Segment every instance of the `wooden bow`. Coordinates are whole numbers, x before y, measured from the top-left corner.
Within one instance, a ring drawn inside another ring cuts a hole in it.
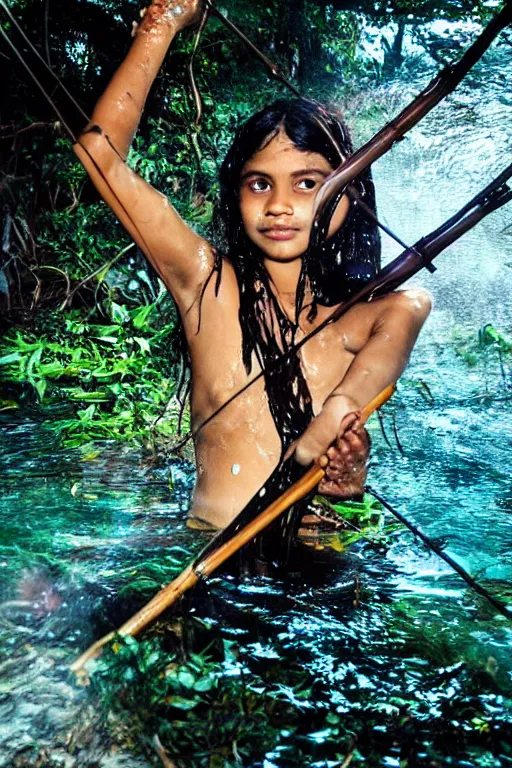
[[[284,512],[313,490],[324,477],[329,460],[325,454],[317,459],[301,478],[283,493],[264,510],[251,520],[231,538],[215,547],[216,537],[208,545],[202,554],[168,585],[158,592],[152,600],[121,626],[117,632],[111,632],[91,645],[70,667],[71,671],[79,673],[89,661],[98,656],[104,646],[117,635],[135,635],[153,621],[182,595],[200,580],[208,577],[221,565],[241,548],[253,539]],[[361,410],[360,419],[364,424],[372,413],[383,405],[391,396],[394,390],[394,385],[390,385]]]

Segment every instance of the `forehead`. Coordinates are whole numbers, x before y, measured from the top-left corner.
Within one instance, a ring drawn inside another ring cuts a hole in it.
[[[244,174],[253,169],[267,172],[286,171],[292,173],[296,170],[305,170],[309,168],[321,169],[331,173],[333,169],[327,159],[319,153],[301,150],[297,148],[281,127],[279,132],[249,159],[242,170]]]

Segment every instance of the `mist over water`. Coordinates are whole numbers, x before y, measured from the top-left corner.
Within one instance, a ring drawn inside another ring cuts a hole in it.
[[[434,275],[423,270],[409,284],[425,286],[433,295],[435,305],[412,355],[404,380],[427,383],[435,401],[428,404],[417,394],[406,391],[395,419],[405,455],[387,455],[375,469],[372,478],[403,504],[413,518],[423,524],[432,535],[445,537],[449,551],[461,558],[470,571],[492,578],[510,579],[512,571],[509,553],[512,536],[509,514],[504,510],[503,500],[511,497],[509,464],[512,447],[512,418],[509,410],[512,382],[509,362],[503,375],[497,357],[480,366],[470,367],[456,354],[457,337],[478,339],[478,331],[488,323],[506,333],[512,328],[512,210],[510,204],[496,211],[436,258]],[[511,66],[495,67],[488,87],[483,74],[463,84],[374,166],[379,217],[410,245],[443,223],[501,172],[511,160],[512,110],[510,96]],[[402,249],[383,234],[383,263],[395,257]]]
[[[399,143],[373,166],[379,215],[406,243],[411,244],[443,223],[506,168],[512,157],[512,67],[509,61],[508,66],[489,66],[471,83],[464,82]],[[422,336],[423,344],[444,328],[448,333],[451,326],[465,325],[477,328],[488,322],[507,329],[512,325],[512,307],[509,299],[512,289],[512,213],[510,204],[492,214],[438,257],[435,263],[437,271],[433,277],[424,271],[412,281],[426,286],[435,298],[435,310]],[[383,234],[383,263],[387,262],[402,250]],[[494,76],[487,85],[484,74],[491,70]],[[421,86],[416,89],[406,88],[411,93],[417,92]]]

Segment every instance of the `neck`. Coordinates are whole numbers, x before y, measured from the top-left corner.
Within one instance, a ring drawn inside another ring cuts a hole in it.
[[[264,266],[269,276],[271,286],[282,308],[292,320],[295,316],[296,295],[302,263],[300,259],[289,262],[279,262],[267,259],[264,259]]]

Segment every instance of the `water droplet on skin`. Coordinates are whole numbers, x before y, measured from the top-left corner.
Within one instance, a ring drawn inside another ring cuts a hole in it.
[[[237,476],[240,472],[241,468],[240,465],[235,463],[235,464],[232,465],[231,471],[234,476]]]
[[[209,256],[208,249],[203,245],[201,245],[198,250],[199,262],[199,269],[205,271],[209,266]]]

